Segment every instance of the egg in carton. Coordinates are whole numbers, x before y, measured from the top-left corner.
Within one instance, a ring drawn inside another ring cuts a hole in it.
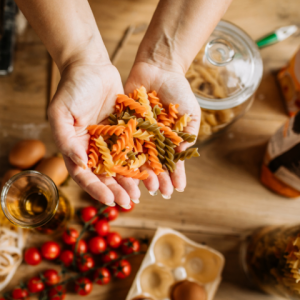
[[[224,265],[224,258],[222,254],[215,250],[207,246],[194,242],[178,232],[169,228],[158,228],[128,294],[126,300],[212,300],[221,281],[221,275]]]

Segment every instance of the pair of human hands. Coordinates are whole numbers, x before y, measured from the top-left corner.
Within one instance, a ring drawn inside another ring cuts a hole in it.
[[[121,78],[116,68],[110,63],[94,63],[77,61],[64,68],[57,91],[48,109],[49,118],[55,141],[64,158],[68,170],[71,176],[77,183],[81,187],[94,198],[107,205],[113,206],[115,202],[125,208],[130,208],[130,200],[138,204],[140,198],[139,181],[135,179],[125,177],[118,175],[114,178],[103,175],[95,175],[87,166],[87,150],[90,137],[86,129],[89,125],[100,123],[113,113],[117,94],[124,94]],[[126,95],[142,85],[149,91],[156,90],[161,101],[166,106],[170,103],[179,104],[179,115],[188,114],[193,118],[185,129],[186,132],[197,135],[200,121],[200,109],[195,97],[190,88],[183,71],[171,71],[147,62],[135,62],[125,86]],[[164,172],[157,176],[151,169],[144,167],[150,176],[143,182],[153,196],[159,190],[164,198],[169,199],[175,189],[180,192],[184,191],[186,184],[186,178],[184,162],[179,160],[175,173]],[[175,150],[182,151],[189,146],[185,141]]]

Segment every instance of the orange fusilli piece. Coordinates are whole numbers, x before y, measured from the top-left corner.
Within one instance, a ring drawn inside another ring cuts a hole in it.
[[[150,141],[145,141],[144,146],[145,149],[146,147],[148,154],[148,159],[150,163],[150,167],[151,167],[157,176],[159,174],[165,171],[162,169],[162,165],[159,160],[158,156],[158,152],[154,143]]]
[[[176,120],[177,118],[178,120],[178,112],[177,108],[179,107],[179,104],[169,104],[169,117],[171,124],[174,124]]]
[[[139,138],[135,138],[134,141],[134,148],[133,146],[134,152],[143,152],[143,148],[144,140],[140,140]]]
[[[127,126],[124,131],[124,132],[117,141],[117,143],[113,145],[112,150],[114,152],[119,153],[124,149],[126,148],[131,150],[132,149],[134,144],[133,139],[133,134],[136,130],[136,127],[137,123],[136,119],[130,119],[128,123],[127,122]]]
[[[87,165],[89,168],[96,167],[97,164],[99,160],[99,156],[100,154],[98,148],[93,140],[91,140],[89,145],[88,156],[88,161]]]
[[[152,108],[156,105],[157,105],[161,108],[163,107],[162,102],[161,104],[159,97],[158,99],[156,91],[152,91],[151,93],[148,93],[148,97],[150,104],[152,107]]]
[[[149,174],[145,171],[140,172],[140,170],[139,169],[135,170],[134,169],[130,169],[126,166],[124,167],[120,165],[116,165],[112,167],[112,171],[113,171],[125,177],[135,178],[137,179],[144,180],[148,178]]]
[[[114,161],[116,161],[120,160],[125,161],[127,158],[127,153],[131,150],[129,149],[125,149],[125,150],[118,153],[119,152],[111,152],[112,157]]]
[[[117,106],[121,104],[125,107],[126,106],[127,108],[127,106],[131,109],[136,111],[134,112],[141,114],[143,117],[147,111],[147,108],[142,106],[140,103],[125,95],[121,95],[119,94],[117,98],[116,110],[117,108],[117,110],[121,109]]]
[[[110,136],[114,134],[118,136],[122,134],[124,132],[125,126],[113,125],[89,125],[87,129],[90,135],[94,135],[98,138],[100,134],[104,135],[108,135]],[[105,137],[104,138],[105,140]]]
[[[178,136],[176,132],[172,131],[169,127],[163,126],[165,125],[161,123],[157,123],[158,126],[162,128],[159,129],[164,132],[165,137],[169,138],[174,144],[178,145],[184,140],[179,136]]]

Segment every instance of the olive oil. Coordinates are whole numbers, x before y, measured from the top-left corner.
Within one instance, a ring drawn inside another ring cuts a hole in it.
[[[35,191],[31,192],[25,197],[24,202],[24,209],[26,213],[32,216],[40,215],[46,211],[48,205],[48,201],[46,196],[44,195],[42,191]]]

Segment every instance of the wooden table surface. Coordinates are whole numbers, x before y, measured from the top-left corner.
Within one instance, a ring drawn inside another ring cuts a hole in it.
[[[201,157],[186,162],[188,185],[184,193],[175,192],[171,200],[165,200],[159,195],[152,198],[142,186],[141,202],[130,214],[123,214],[111,224],[124,236],[151,237],[158,226],[167,226],[179,230],[195,241],[204,242],[224,253],[227,261],[223,275],[223,280],[215,298],[216,300],[239,299],[275,299],[251,288],[239,265],[238,252],[241,236],[248,231],[263,225],[299,222],[300,200],[288,200],[273,193],[260,184],[259,178],[260,168],[267,142],[271,136],[281,125],[287,117],[274,75],[278,69],[284,66],[300,45],[300,34],[278,44],[262,50],[261,54],[264,62],[264,75],[254,103],[249,112],[232,126],[222,137],[200,148]],[[9,167],[7,157],[10,149],[14,143],[21,139],[30,138],[38,138],[46,143],[48,156],[56,151],[45,115],[49,89],[50,59],[44,47],[31,28],[27,28],[26,32],[18,38],[15,56],[15,68],[11,75],[0,78],[0,177]],[[223,18],[238,25],[256,39],[280,26],[300,23],[300,0],[235,0]],[[112,53],[127,27],[133,22],[140,23],[149,22],[156,6],[157,0],[141,0],[137,1],[125,0],[90,0],[91,5],[108,51]],[[143,257],[133,259],[133,274],[124,281],[117,281],[105,287],[96,286],[88,298],[124,300]],[[131,37],[117,65],[124,83],[128,74],[143,33],[139,33]],[[88,196],[72,180],[68,186],[62,188],[77,208],[92,203]],[[7,289],[11,289],[21,278],[26,279],[45,268],[47,264],[43,262],[38,268],[22,265]],[[43,238],[29,237],[29,243],[40,244]],[[79,299],[79,296],[68,295],[66,299]]]

